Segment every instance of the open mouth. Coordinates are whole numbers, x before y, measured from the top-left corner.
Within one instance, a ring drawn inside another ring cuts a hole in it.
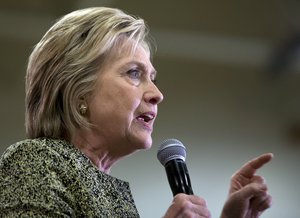
[[[155,114],[149,113],[145,113],[137,117],[137,119],[143,121],[147,123],[153,120],[155,116],[153,115]]]

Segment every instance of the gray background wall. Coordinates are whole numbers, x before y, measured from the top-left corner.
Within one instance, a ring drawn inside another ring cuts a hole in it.
[[[143,218],[161,217],[171,203],[172,198],[163,167],[158,162],[156,158],[157,145],[164,139],[174,137],[179,139],[186,145],[188,152],[187,162],[195,193],[204,197],[207,201],[213,217],[218,217],[227,193],[230,176],[246,161],[264,152],[273,152],[276,158],[259,172],[265,176],[274,199],[273,207],[262,216],[268,218],[299,218],[298,206],[300,201],[300,191],[298,187],[300,177],[298,168],[300,151],[299,129],[300,111],[300,77],[299,58],[296,52],[281,53],[279,61],[271,61],[279,48],[297,34],[299,27],[299,3],[295,1],[224,1],[140,1],[134,0],[130,1],[112,0],[108,1],[86,0],[47,0],[41,1],[31,0],[23,1],[12,0],[0,2],[0,97],[1,101],[0,114],[0,154],[9,145],[24,138],[24,79],[27,60],[33,46],[53,23],[55,19],[68,12],[78,8],[92,6],[108,6],[117,7],[144,18],[148,23],[158,44],[158,50],[155,56],[154,64],[158,71],[159,86],[166,98],[159,108],[159,115],[153,136],[154,144],[150,150],[137,153],[119,163],[112,171],[112,175],[129,181],[140,213]],[[290,62],[280,68],[275,66],[291,54]],[[290,48],[297,52],[297,43]],[[270,63],[274,68],[269,71]]]

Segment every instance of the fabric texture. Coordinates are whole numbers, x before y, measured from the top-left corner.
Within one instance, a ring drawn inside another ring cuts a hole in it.
[[[63,140],[43,138],[37,139],[29,139],[22,141],[10,146],[2,156],[0,160],[0,217],[107,217],[111,218],[124,217],[139,217],[128,183],[106,174],[98,170],[87,157],[71,144]]]

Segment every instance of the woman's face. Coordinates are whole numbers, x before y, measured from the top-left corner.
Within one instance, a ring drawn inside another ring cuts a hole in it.
[[[99,74],[95,90],[89,102],[89,118],[91,123],[96,126],[91,130],[105,144],[115,146],[116,150],[130,153],[138,149],[145,149],[151,147],[152,141],[152,133],[154,121],[157,115],[157,105],[163,100],[163,96],[155,84],[156,71],[152,65],[149,54],[142,46],[138,46],[135,52],[130,53],[131,46],[129,41],[118,49],[113,49],[112,53],[108,58]],[[114,149],[113,146],[108,149]]]

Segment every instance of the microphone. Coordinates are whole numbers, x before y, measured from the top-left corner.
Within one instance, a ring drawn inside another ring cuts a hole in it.
[[[189,175],[185,161],[186,157],[186,149],[184,145],[180,141],[176,139],[168,139],[163,141],[159,147],[157,154],[157,157],[160,162],[165,168],[168,180],[170,186],[174,196],[179,193],[183,193],[193,195],[193,192]]]

